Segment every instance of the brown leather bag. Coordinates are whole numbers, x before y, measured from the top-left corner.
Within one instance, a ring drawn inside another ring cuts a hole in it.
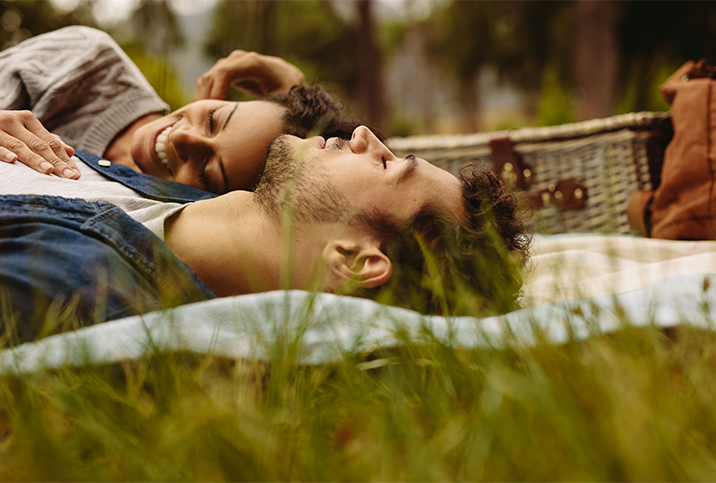
[[[697,63],[690,61],[686,63],[662,84],[659,89],[662,96],[671,107],[670,111],[674,134],[665,151],[659,187],[654,191],[640,191],[633,193],[629,200],[628,213],[630,225],[635,232],[654,238],[699,240],[716,239],[716,69],[709,66],[703,60]]]

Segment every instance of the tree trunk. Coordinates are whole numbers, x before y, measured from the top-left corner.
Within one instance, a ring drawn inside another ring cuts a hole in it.
[[[480,82],[481,68],[473,77],[472,81],[469,85],[464,87],[463,92],[460,98],[465,102],[462,107],[463,113],[463,126],[460,131],[467,132],[478,132],[483,129],[483,122],[481,110],[481,93]]]
[[[616,88],[618,57],[617,23],[618,19],[617,2],[610,0],[579,0],[577,4],[577,28],[576,51],[576,79],[579,90],[580,98],[577,108],[577,116],[580,120],[613,116],[616,109]]]
[[[356,0],[356,5],[358,21],[357,44],[358,86],[358,104],[370,124],[380,130],[385,129],[385,106],[383,92],[383,84],[380,53],[376,43],[374,23],[372,12],[373,0]]]

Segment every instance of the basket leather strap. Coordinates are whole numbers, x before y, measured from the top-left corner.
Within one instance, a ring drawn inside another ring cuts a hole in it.
[[[532,191],[524,192],[517,194],[529,202],[532,207],[536,209],[545,208],[550,206],[555,207],[561,210],[568,210],[581,209],[585,204],[588,197],[587,188],[581,183],[575,180],[561,180],[556,183],[549,185],[548,189],[540,191]]]
[[[627,210],[627,217],[631,229],[635,234],[646,237],[651,237],[651,207],[654,197],[654,192],[640,190],[631,193],[628,199]]]
[[[558,181],[549,185],[547,189],[540,191],[518,191],[517,196],[527,200],[534,209],[539,209],[551,206],[563,210],[581,209],[587,200],[587,188],[577,180],[568,179]],[[509,137],[505,136],[493,137],[489,142],[492,163],[495,169],[512,189],[525,190],[532,181],[533,177],[533,171],[513,150]]]
[[[518,156],[513,151],[509,137],[505,136],[490,138],[489,145],[491,152],[491,158],[493,165],[497,171],[512,189],[526,189],[532,180],[532,169]]]

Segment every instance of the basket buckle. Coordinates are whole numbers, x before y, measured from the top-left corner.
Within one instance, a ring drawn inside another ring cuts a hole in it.
[[[502,177],[510,188],[515,189],[525,189],[531,184],[533,176],[533,170],[520,157],[516,155],[512,149],[509,137],[505,136],[499,136],[490,139],[489,145],[491,152],[491,158],[494,168]]]
[[[549,185],[547,189],[540,191],[533,191],[522,193],[522,196],[536,209],[545,208],[550,206],[562,210],[573,210],[583,208],[588,198],[587,188],[581,183],[575,180],[561,180]]]

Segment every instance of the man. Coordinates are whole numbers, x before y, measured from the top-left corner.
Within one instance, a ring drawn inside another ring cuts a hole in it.
[[[22,341],[56,329],[56,324],[81,325],[212,297],[290,288],[362,295],[424,311],[487,313],[512,309],[520,282],[513,269],[522,261],[529,241],[511,196],[492,172],[479,170],[462,174],[460,179],[416,157],[397,158],[370,130],[359,126],[349,141],[316,137],[305,140],[285,135],[271,143],[262,179],[254,192],[239,191],[171,208],[162,227],[166,246],[145,228],[108,203],[33,196],[0,196],[0,284],[9,294],[4,303],[5,322],[17,322]]]

